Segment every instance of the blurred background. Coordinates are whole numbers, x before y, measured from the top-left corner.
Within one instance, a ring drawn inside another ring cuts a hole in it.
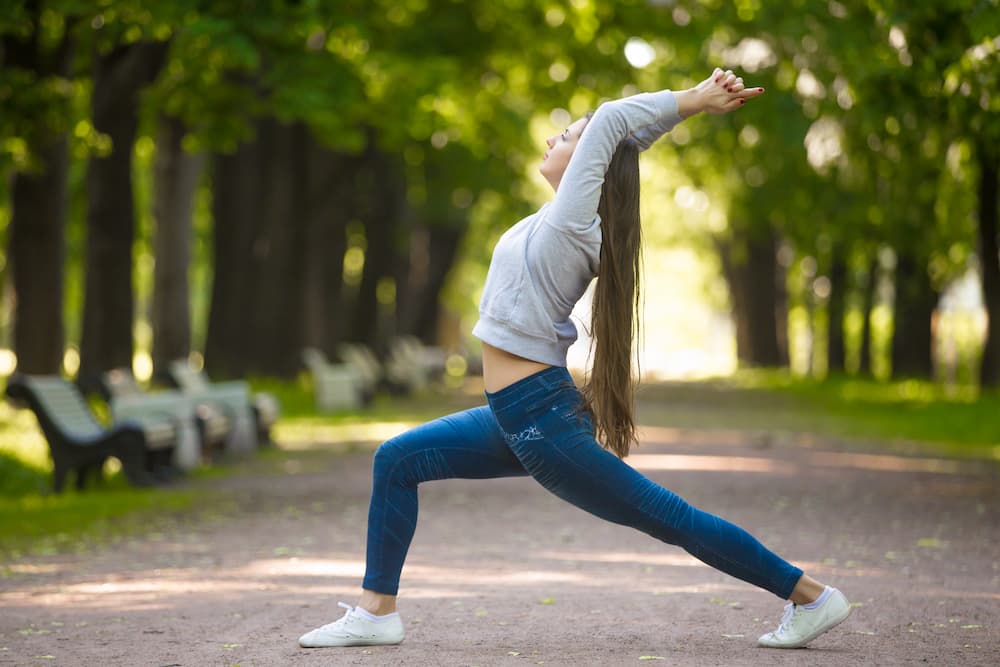
[[[368,463],[342,468],[406,428],[483,402],[478,342],[470,335],[493,247],[502,233],[553,196],[538,172],[546,139],[605,100],[645,91],[693,87],[719,65],[768,90],[736,113],[685,120],[641,158],[645,273],[638,410],[643,442],[721,439],[757,449],[824,438],[830,447],[1000,459],[1000,326],[1000,254],[997,229],[1000,162],[1000,0],[785,0],[303,0],[5,1],[0,13],[0,382],[11,401],[0,402],[0,580],[10,573],[3,561],[73,551],[204,508],[227,515],[264,508],[268,482],[322,471],[337,482],[367,483]],[[588,365],[588,298],[575,311],[581,338],[568,359],[578,373]],[[92,476],[95,488],[58,493],[67,469],[80,488]],[[120,439],[115,451],[90,447],[96,432]],[[46,411],[68,424],[69,436],[46,426]],[[61,376],[25,386],[25,376]],[[172,485],[181,470],[193,482]]]
[[[460,375],[476,362],[477,343],[470,335],[492,247],[501,233],[552,195],[537,172],[545,138],[608,98],[649,90],[692,87],[716,66],[733,69],[768,93],[734,114],[687,120],[644,156],[645,320],[638,362],[648,378],[693,378],[731,373],[739,367],[780,367],[803,377],[842,373],[886,379],[912,376],[965,387],[1000,383],[1000,328],[986,325],[1000,310],[997,221],[1000,138],[1000,8],[995,0],[777,2],[700,0],[377,0],[321,1],[7,2],[0,18],[0,246],[0,372],[61,373],[82,378],[123,365],[148,380],[169,360],[190,356],[215,377],[294,377],[302,370],[301,349],[313,346],[335,359],[340,342],[363,342],[382,355],[393,337],[411,335],[448,353],[450,374]],[[586,365],[586,335],[570,354],[574,367]],[[578,307],[578,327],[585,335],[587,302]]]

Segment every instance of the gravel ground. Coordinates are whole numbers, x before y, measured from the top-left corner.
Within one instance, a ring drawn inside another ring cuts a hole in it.
[[[346,455],[320,447],[238,465],[232,478],[198,482],[223,487],[224,503],[156,526],[150,532],[76,554],[34,557],[4,564],[0,584],[0,665],[200,666],[345,665],[625,665],[656,661],[672,665],[1000,664],[1000,478],[996,464],[888,454],[874,445],[862,447],[813,438],[649,427],[629,463],[698,506],[742,525],[773,549],[819,579],[840,587],[856,605],[851,619],[804,650],[780,651],[755,648],[755,638],[778,623],[783,601],[702,565],[681,550],[625,528],[604,523],[558,500],[529,479],[436,481],[421,487],[421,521],[403,575],[399,604],[408,635],[399,647],[303,650],[295,643],[299,634],[342,615],[336,601],[356,602],[362,570],[372,442]]]

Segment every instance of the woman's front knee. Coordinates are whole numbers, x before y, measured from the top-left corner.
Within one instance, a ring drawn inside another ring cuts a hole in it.
[[[397,439],[393,438],[384,442],[376,449],[373,460],[373,471],[376,477],[386,475],[390,472],[401,457],[402,453],[402,448]]]

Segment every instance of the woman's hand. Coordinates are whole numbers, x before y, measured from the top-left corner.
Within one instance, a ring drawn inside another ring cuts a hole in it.
[[[730,70],[724,71],[717,67],[711,75],[695,87],[677,94],[679,116],[686,118],[702,111],[713,114],[720,114],[732,111],[744,105],[747,100],[765,93],[763,87],[746,88],[742,78],[737,76]]]

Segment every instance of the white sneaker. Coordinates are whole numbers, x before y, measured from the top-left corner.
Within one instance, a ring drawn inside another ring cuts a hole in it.
[[[758,640],[758,646],[774,648],[801,648],[817,637],[847,619],[851,612],[850,604],[842,592],[833,587],[829,596],[819,608],[811,610],[792,603],[787,604],[778,629],[761,636]]]
[[[385,616],[379,621],[374,621],[359,613],[356,608],[339,601],[338,605],[348,611],[341,619],[311,631],[299,638],[300,647],[311,648],[346,646],[389,645],[402,643],[404,636],[402,620],[397,611]]]

